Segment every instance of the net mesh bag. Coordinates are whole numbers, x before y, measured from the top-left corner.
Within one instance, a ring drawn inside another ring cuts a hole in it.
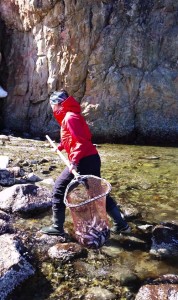
[[[91,175],[87,175],[76,178],[68,185],[65,193],[64,200],[65,204],[69,207],[71,212],[74,224],[74,228],[76,237],[79,243],[89,248],[97,249],[104,245],[104,244],[110,235],[109,224],[106,211],[106,195],[111,191],[111,185],[104,179]]]

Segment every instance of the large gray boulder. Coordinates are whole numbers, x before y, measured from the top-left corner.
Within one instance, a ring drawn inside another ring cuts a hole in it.
[[[30,276],[34,274],[35,271],[31,264],[28,262],[23,252],[23,246],[20,240],[17,236],[8,234],[3,234],[5,235],[0,236],[0,299],[2,300],[6,299],[7,295],[13,291],[16,286],[17,286],[25,280]]]
[[[6,212],[19,213],[25,213],[38,211],[43,210],[51,206],[51,194],[49,190],[43,187],[39,187],[33,184],[18,184],[20,185],[15,185],[4,190],[0,192],[0,209],[6,211]]]

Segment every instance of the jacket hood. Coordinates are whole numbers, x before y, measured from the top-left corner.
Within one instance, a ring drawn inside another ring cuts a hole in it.
[[[62,102],[61,107],[62,107],[64,112],[68,112],[69,111],[77,113],[80,113],[81,111],[80,104],[76,101],[74,97],[70,96],[67,99]]]
[[[54,116],[59,123],[61,124],[67,112],[72,112],[79,113],[80,115],[81,111],[80,104],[76,101],[74,97],[70,96],[67,99],[62,102],[60,109],[56,112],[54,112]]]

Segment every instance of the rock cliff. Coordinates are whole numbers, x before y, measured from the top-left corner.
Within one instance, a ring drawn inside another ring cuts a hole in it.
[[[62,87],[66,88],[82,105],[83,113],[87,120],[96,139],[111,142],[130,141],[175,142],[178,136],[178,8],[178,2],[174,0],[162,0],[158,1],[150,0],[95,0],[12,0],[6,1],[0,0],[0,49],[2,56],[0,83],[8,92],[8,97],[1,100],[1,127],[40,136],[50,132],[54,137],[58,135],[59,128],[53,118],[48,101],[51,92]]]

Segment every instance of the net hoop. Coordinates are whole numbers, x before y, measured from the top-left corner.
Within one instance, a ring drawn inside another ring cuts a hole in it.
[[[64,197],[64,203],[67,207],[72,208],[79,207],[96,200],[105,196],[110,192],[112,188],[110,183],[106,180],[102,178],[92,175],[82,175],[77,178],[73,179],[68,185],[65,192]],[[107,186],[108,187],[108,191],[92,198],[84,201],[78,204],[72,204],[68,202],[67,198],[67,194],[69,189],[74,183],[78,181],[80,183],[84,179],[90,178],[91,177],[97,179],[104,182]]]

